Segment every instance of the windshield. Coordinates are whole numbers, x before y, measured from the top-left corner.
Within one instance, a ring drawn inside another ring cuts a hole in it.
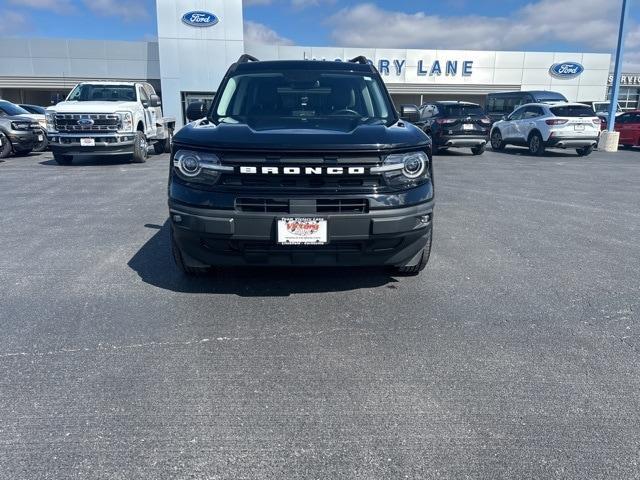
[[[484,116],[484,111],[477,105],[439,105],[438,108],[440,112],[445,116],[452,117],[481,116]]]
[[[20,115],[29,114],[28,111],[16,105],[6,101],[0,101],[0,110],[4,111],[6,114],[11,116],[16,115]]]
[[[79,84],[69,95],[66,101],[136,101],[135,87],[131,85],[107,85],[85,84]]]
[[[595,113],[591,107],[579,105],[570,105],[566,106],[551,107],[550,110],[555,116],[564,117],[591,117],[595,116]]]
[[[219,100],[213,113],[214,121],[233,123],[247,123],[253,128],[330,128],[347,123],[351,125],[359,123],[388,123],[396,120],[393,108],[380,81],[372,76],[355,72],[323,72],[297,69],[274,72],[242,74],[231,77],[219,95]]]

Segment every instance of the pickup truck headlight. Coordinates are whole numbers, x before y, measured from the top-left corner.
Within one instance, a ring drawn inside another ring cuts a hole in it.
[[[370,169],[373,172],[382,173],[388,184],[395,187],[410,187],[421,183],[429,178],[429,158],[425,152],[420,151],[397,154],[388,155],[381,166]]]
[[[200,152],[184,149],[179,149],[176,153],[173,159],[173,163],[174,169],[178,176],[187,181],[192,182],[210,184],[215,184],[218,180],[222,172],[233,172],[233,166],[223,166],[218,156],[212,153],[204,152]]]
[[[119,132],[124,132],[128,133],[133,131],[133,118],[131,112],[115,112],[120,115],[121,123],[121,127]]]
[[[14,130],[29,130],[30,128],[30,123],[26,122],[11,122],[11,128]]]
[[[47,111],[45,114],[46,127],[45,127],[48,132],[55,132],[55,112],[51,112]]]

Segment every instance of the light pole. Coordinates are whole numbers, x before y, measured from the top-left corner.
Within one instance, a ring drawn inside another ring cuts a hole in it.
[[[615,122],[615,115],[617,111],[618,100],[621,72],[622,59],[624,50],[624,39],[629,7],[631,0],[622,0],[622,10],[620,19],[614,71],[610,101],[608,121],[608,132],[614,132]]]

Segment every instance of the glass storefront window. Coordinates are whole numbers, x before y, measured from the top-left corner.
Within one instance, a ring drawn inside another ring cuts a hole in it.
[[[634,86],[621,86],[620,88],[618,101],[622,109],[626,111],[631,110],[635,110],[640,108],[640,87]],[[607,100],[610,100],[611,96],[611,87],[609,87],[607,94]]]
[[[207,109],[209,109],[213,101],[216,92],[181,92],[182,112],[184,125],[189,122],[186,118],[186,112],[187,108],[191,103],[198,102],[203,102],[206,106]]]

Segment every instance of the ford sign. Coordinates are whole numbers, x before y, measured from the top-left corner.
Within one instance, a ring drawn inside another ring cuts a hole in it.
[[[584,67],[580,64],[576,62],[563,62],[561,63],[555,63],[550,67],[549,72],[553,77],[564,79],[569,79],[574,78],[578,76],[584,71]]]
[[[182,22],[190,26],[199,27],[209,27],[216,24],[220,21],[217,16],[211,13],[203,11],[193,11],[187,13],[182,16]]]

